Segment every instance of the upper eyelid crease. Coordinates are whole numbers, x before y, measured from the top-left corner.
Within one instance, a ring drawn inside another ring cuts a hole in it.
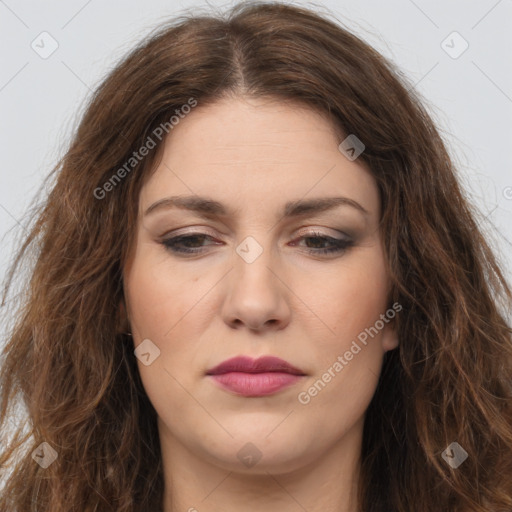
[[[155,202],[146,209],[144,216],[163,209],[179,208],[193,211],[206,218],[227,216],[234,213],[227,210],[223,204],[210,198],[202,197],[201,196],[174,196],[163,198]],[[302,217],[307,215],[311,215],[327,211],[340,206],[349,206],[357,210],[366,217],[370,214],[364,207],[354,200],[346,197],[329,197],[325,198],[291,201],[285,204],[282,214],[277,218],[287,218]]]

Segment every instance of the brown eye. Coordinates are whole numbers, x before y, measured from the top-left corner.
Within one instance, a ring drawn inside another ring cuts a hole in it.
[[[313,240],[312,245],[317,247],[307,247],[307,251],[318,254],[326,254],[343,252],[348,248],[353,245],[353,241],[348,239],[340,239],[327,236],[317,232],[314,232],[308,235],[303,236],[298,240]],[[323,247],[328,243],[330,247]]]
[[[214,239],[210,236],[203,233],[193,233],[191,234],[183,235],[167,239],[162,241],[162,244],[169,250],[176,253],[180,253],[197,254],[201,251],[199,249],[204,246],[200,243],[206,239]]]

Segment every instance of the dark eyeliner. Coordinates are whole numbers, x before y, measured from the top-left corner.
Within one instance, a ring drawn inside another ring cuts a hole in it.
[[[315,239],[330,243],[332,247],[328,248],[323,248],[315,249],[307,248],[307,251],[316,254],[326,254],[341,253],[353,245],[353,241],[346,239],[340,239],[332,237],[327,236],[317,232],[313,232],[309,234],[301,237],[300,236],[300,240]]]
[[[306,251],[312,254],[330,254],[341,253],[353,246],[354,242],[349,239],[340,239],[332,237],[316,232],[301,236],[298,240],[321,240],[325,243],[331,244],[331,248],[306,248]],[[209,235],[197,232],[165,239],[161,241],[165,248],[175,254],[200,254],[202,246],[193,248],[187,247],[179,247],[179,244],[188,243],[192,240],[197,239],[214,239]]]
[[[166,249],[172,252],[179,254],[199,254],[201,251],[196,250],[199,248],[191,248],[187,247],[183,248],[178,248],[178,244],[184,241],[190,240],[196,238],[212,238],[211,236],[203,233],[191,233],[174,237],[168,239],[164,239],[161,243],[165,246]]]

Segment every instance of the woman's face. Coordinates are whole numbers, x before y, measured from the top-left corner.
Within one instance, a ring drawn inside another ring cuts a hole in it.
[[[359,442],[365,413],[376,388],[384,352],[398,346],[387,301],[389,285],[379,231],[379,196],[375,181],[360,159],[351,160],[337,148],[340,143],[328,121],[315,112],[295,105],[252,99],[227,99],[205,107],[200,104],[170,131],[161,163],[141,191],[136,244],[124,270],[125,301],[143,385],[157,413],[163,450],[179,450],[229,470],[277,473],[297,469]],[[301,377],[279,372],[269,375],[229,372],[220,377],[206,374],[214,367],[235,356],[277,356],[300,370]],[[300,203],[339,197],[347,198],[331,208],[295,208]],[[164,203],[145,214],[153,204],[170,197],[183,198],[183,208]]]

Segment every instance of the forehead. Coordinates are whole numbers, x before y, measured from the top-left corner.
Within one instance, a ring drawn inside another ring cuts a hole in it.
[[[225,98],[214,103],[203,106],[199,105],[174,128],[165,145],[175,153],[187,151],[192,142],[204,151],[187,156],[202,157],[207,150],[214,158],[239,157],[243,161],[253,156],[262,161],[276,159],[283,161],[278,156],[292,156],[302,146],[301,156],[314,160],[317,151],[332,151],[336,149],[338,138],[335,134],[334,127],[323,114],[301,104],[272,98]]]
[[[239,210],[249,201],[259,201],[269,207],[308,196],[312,197],[345,195],[364,205],[370,211],[377,211],[379,199],[375,182],[369,170],[361,160],[350,161],[337,149],[341,141],[330,121],[323,114],[302,105],[271,99],[226,98],[215,103],[197,107],[189,114],[183,117],[166,138],[160,163],[142,189],[140,206],[143,211],[153,202],[167,195],[189,194],[230,199],[228,203],[238,199]]]

